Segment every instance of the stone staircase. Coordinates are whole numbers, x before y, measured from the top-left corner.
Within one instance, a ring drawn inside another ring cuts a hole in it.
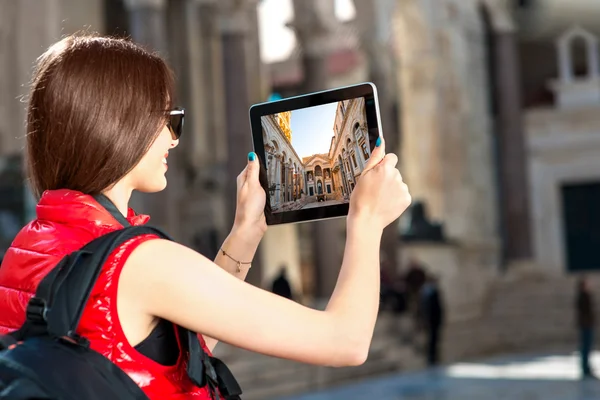
[[[478,317],[450,323],[444,334],[444,360],[453,361],[469,359],[492,355],[551,349],[575,350],[577,343],[574,302],[575,296],[575,278],[568,276],[534,275],[515,279],[509,278],[499,279],[494,282],[488,294],[486,304],[482,304],[482,313]],[[600,284],[593,282],[595,295],[596,309],[600,311]]]
[[[415,352],[410,344],[403,344],[397,332],[398,319],[390,315],[382,314],[378,320],[368,358],[363,365],[355,367],[334,368],[309,365],[253,353],[221,343],[216,348],[215,355],[225,361],[236,377],[243,390],[245,400],[266,400],[330,387],[350,382],[355,382],[361,379],[402,371],[416,370],[422,367],[419,355]]]
[[[463,319],[458,318],[448,323],[443,332],[442,359],[444,364],[460,361],[474,360],[496,355],[553,350],[576,350],[577,339],[574,321],[574,308],[575,284],[574,277],[534,274],[530,276],[510,276],[496,277],[490,285],[485,298],[481,303],[479,315]],[[214,354],[226,361],[243,388],[245,400],[265,400],[317,390],[380,375],[412,371],[424,368],[423,356],[417,350],[424,337],[412,333],[408,316],[398,318],[384,313],[378,319],[368,359],[361,367],[333,368],[307,365],[248,352],[220,343]],[[591,281],[596,295],[596,307],[600,312],[600,276]]]

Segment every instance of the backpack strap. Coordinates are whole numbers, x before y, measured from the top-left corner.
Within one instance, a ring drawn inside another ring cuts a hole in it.
[[[218,400],[219,392],[224,398],[224,400],[241,400],[242,391],[237,381],[227,366],[220,360],[205,353],[201,347],[196,333],[190,331],[179,326],[179,333],[183,346],[189,351],[190,355],[187,367],[187,373],[190,378],[197,386],[203,387],[207,384],[212,393],[216,395]]]
[[[146,226],[135,226],[112,232],[95,239],[81,249],[66,256],[40,283],[33,298],[29,301],[26,311],[26,321],[22,328],[13,335],[19,340],[23,340],[28,337],[48,334],[57,337],[65,337],[83,345],[87,345],[86,340],[75,333],[89,297],[106,261],[111,253],[122,244],[135,237],[146,234],[153,234],[166,239],[171,240],[169,236],[157,228]]]

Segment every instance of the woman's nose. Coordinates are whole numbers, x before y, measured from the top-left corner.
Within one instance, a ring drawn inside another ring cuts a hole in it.
[[[174,139],[176,140],[172,140],[171,147],[172,148],[173,148],[177,147],[179,143],[179,139]]]

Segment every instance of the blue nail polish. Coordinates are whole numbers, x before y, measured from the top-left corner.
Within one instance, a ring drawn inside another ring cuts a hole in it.
[[[376,147],[379,147],[381,144],[381,139],[379,136],[376,141]]]
[[[248,155],[249,162],[250,161],[254,161],[256,157],[255,153],[254,152],[250,152]]]

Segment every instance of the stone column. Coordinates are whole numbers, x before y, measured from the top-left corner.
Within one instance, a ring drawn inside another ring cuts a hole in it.
[[[154,51],[158,51],[163,56],[168,56],[167,46],[168,40],[167,33],[165,7],[166,9],[166,0],[124,0],[129,12],[129,27],[132,38],[138,43],[148,47]]]
[[[156,51],[164,58],[168,58],[167,45],[168,40],[167,30],[166,0],[124,0],[129,13],[129,32],[133,40],[150,51]],[[182,240],[179,232],[178,201],[180,174],[179,167],[181,160],[173,161],[177,157],[172,157],[167,174],[168,184],[166,189],[160,193],[147,194],[133,193],[130,204],[136,211],[150,215],[152,224],[166,230],[177,240]]]
[[[293,186],[293,182],[291,174],[291,169],[289,164],[286,168],[286,200],[288,203],[291,199]]]
[[[395,153],[400,158],[400,125],[396,118],[396,105],[400,100],[394,89],[395,85],[394,64],[392,45],[392,16],[397,0],[354,0],[357,13],[356,22],[359,34],[361,49],[364,53],[368,61],[369,79],[377,86],[383,136],[386,142],[386,152]],[[399,245],[398,234],[398,226],[397,221],[388,226],[383,232],[382,241],[382,249],[383,257],[392,273],[398,270],[397,249]]]
[[[289,164],[286,169],[286,192],[287,202],[291,201],[293,186],[293,182],[291,174],[291,169]]]
[[[500,183],[501,199],[500,203],[501,223],[503,234],[503,262],[523,261],[532,257],[532,248],[529,202],[529,186],[527,170],[527,154],[523,124],[519,56],[517,47],[516,28],[509,9],[510,5],[507,0],[487,0],[484,2],[491,24],[492,32],[491,51],[491,62],[498,67],[493,69],[494,75],[490,78],[496,90],[497,121],[496,128],[499,151]]]
[[[184,135],[173,160],[181,171],[178,176],[182,190],[179,196],[179,219],[181,223],[181,241],[210,258],[214,258],[229,229],[226,225],[225,188],[224,170],[226,165],[225,118],[222,71],[221,33],[218,23],[219,12],[216,0],[184,0],[170,2],[167,11],[168,42],[178,44],[170,47],[169,60],[176,74],[178,105],[185,107],[187,116]],[[175,179],[174,174],[170,174],[169,180]]]
[[[275,176],[276,176],[275,180],[276,184],[275,197],[275,203],[279,205],[281,197],[281,168],[280,163],[279,156],[276,156],[275,161]]]
[[[334,47],[333,38],[332,34],[335,27],[335,21],[332,21],[329,9],[333,7],[334,0],[293,0],[294,12],[295,15],[294,20],[290,25],[294,30],[298,41],[302,49],[302,63],[304,80],[302,90],[307,93],[327,89],[329,79],[327,65],[327,58]]]
[[[333,5],[333,0],[293,0],[295,19],[290,25],[294,30],[298,41],[302,49],[302,63],[304,80],[301,91],[307,93],[327,89],[328,83],[327,58],[332,48],[332,31],[335,21],[330,18]],[[312,260],[309,260],[309,255],[305,254],[305,263],[314,265],[315,294],[317,298],[328,298],[331,294],[335,285],[343,253],[343,239],[344,231],[343,224],[339,220],[315,222],[309,225],[299,227],[302,232],[302,240],[311,241],[314,255]],[[312,188],[317,194],[316,177]]]
[[[307,196],[309,195],[308,190],[308,183],[307,176],[306,172],[303,172],[304,186],[305,195]]]
[[[208,150],[205,155],[215,167],[216,171],[223,180],[228,160],[228,144],[226,132],[227,128],[227,116],[224,84],[225,86],[222,32],[220,17],[220,5],[218,0],[194,0],[198,5],[197,17],[194,23],[199,26],[199,35],[202,39],[202,51],[200,55],[203,67],[207,72],[203,74],[202,87],[203,106],[205,110],[205,128],[208,134],[202,145]]]
[[[250,28],[248,18],[248,10],[256,5],[255,1],[244,2],[233,0],[220,0],[218,4],[220,8],[220,23],[223,52],[223,61],[225,96],[227,119],[226,135],[227,139],[227,187],[225,192],[227,197],[227,226],[232,226],[235,215],[237,190],[236,179],[240,172],[247,166],[247,153],[253,149],[251,136],[249,131],[248,112],[250,106],[247,56],[246,49]],[[260,285],[262,280],[261,255],[260,251],[256,253],[252,269],[247,279],[251,283]]]
[[[0,155],[19,154],[25,146],[25,134],[26,104],[19,100],[28,94],[32,69],[37,58],[54,42],[60,39],[60,0],[50,0],[42,2],[34,0],[13,1],[9,0],[0,0],[0,105]]]
[[[302,93],[308,93],[328,89],[328,78],[327,59],[333,48],[333,37],[332,33],[336,22],[331,17],[331,11],[333,7],[333,0],[293,0],[295,20],[290,24],[294,29],[299,43],[302,49],[302,60],[304,81],[302,87]],[[314,251],[314,262],[317,299],[329,298],[335,286],[342,260],[344,244],[344,223],[340,220],[312,222],[312,244]],[[318,190],[315,179],[315,195]]]
[[[458,2],[426,0],[406,0],[397,3],[394,25],[397,44],[401,50],[398,70],[399,91],[406,100],[402,102],[402,169],[414,199],[426,201],[433,219],[443,222],[448,237],[480,251],[480,256],[494,266],[498,241],[497,232],[496,190],[492,152],[484,35],[475,2]],[[456,15],[463,16],[460,24],[455,22]]]
[[[283,178],[284,190],[283,199],[283,203],[287,203],[289,200],[289,185],[290,187],[289,178],[289,170],[286,162],[284,165],[283,175],[284,174]]]
[[[355,156],[359,170],[361,170],[362,171],[364,163],[362,159],[361,152],[358,142],[356,139],[357,138],[354,138]]]
[[[0,0],[0,176],[0,186],[3,193],[0,197],[0,212],[6,220],[12,222],[5,227],[13,225],[14,229],[6,229],[0,233],[0,258],[10,245],[21,226],[35,217],[35,206],[38,200],[33,197],[27,184],[24,153],[26,145],[25,134],[27,104],[21,99],[26,99],[30,87],[31,75],[35,61],[52,43],[60,39],[60,25],[61,3],[56,0],[41,1],[37,0],[14,1],[10,0]]]
[[[228,203],[228,219],[232,224],[235,213],[236,197],[236,177],[245,167],[247,163],[247,153],[252,150],[251,134],[249,134],[248,111],[250,105],[248,91],[249,86],[246,62],[246,42],[249,29],[246,6],[244,2],[229,0],[219,1],[221,8],[221,29],[223,45],[223,59],[227,121],[228,159],[228,187],[227,191]]]
[[[274,170],[276,160],[274,155],[273,153],[269,153],[267,157],[268,169],[268,181],[271,183],[275,182],[275,168]]]
[[[266,65],[262,63],[260,52],[261,52],[259,29],[259,23],[257,7],[261,0],[244,0],[249,3],[246,9],[249,32],[248,39],[246,43],[246,53],[248,76],[249,88],[248,92],[249,96],[249,102],[253,104],[266,101],[270,91],[268,79],[268,73]]]
[[[343,159],[339,158],[338,163],[340,167],[340,178],[346,195],[350,194],[349,193],[346,175],[345,167]]]

